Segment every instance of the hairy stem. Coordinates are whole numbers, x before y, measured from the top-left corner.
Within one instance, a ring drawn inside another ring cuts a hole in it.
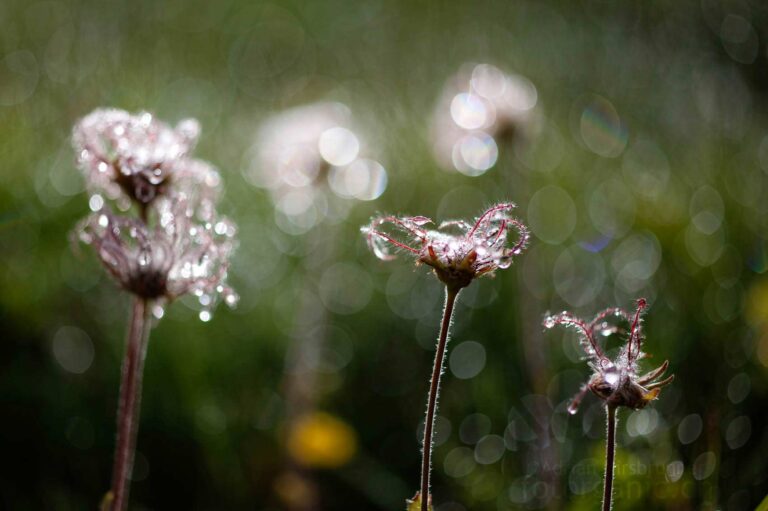
[[[150,327],[148,300],[137,296],[134,300],[131,321],[128,333],[125,353],[122,366],[117,421],[117,439],[114,458],[111,493],[111,511],[123,511],[127,508],[129,489],[128,481],[132,472],[139,419],[142,375]]]
[[[425,423],[423,443],[423,451],[420,492],[421,502],[421,511],[428,511],[430,498],[429,497],[432,445],[434,420],[437,408],[437,403],[443,363],[454,306],[459,291],[446,286],[446,295],[445,304],[433,367]]]
[[[611,405],[606,406],[607,416],[607,429],[606,452],[605,482],[604,487],[602,511],[610,511],[612,507],[612,493],[614,474],[615,452],[616,412],[616,407]]]

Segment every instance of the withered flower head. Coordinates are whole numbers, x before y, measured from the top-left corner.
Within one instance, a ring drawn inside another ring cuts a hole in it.
[[[97,109],[79,121],[73,129],[73,145],[77,154],[78,165],[84,173],[88,187],[93,192],[105,193],[108,198],[121,201],[121,207],[127,210],[127,198],[145,206],[166,190],[177,166],[193,148],[199,135],[200,129],[198,122],[193,119],[182,120],[174,129],[145,112],[134,115],[119,109]]]
[[[529,242],[529,232],[524,224],[510,215],[515,206],[512,202],[493,206],[472,222],[460,220],[443,222],[437,229],[431,230],[424,227],[433,223],[431,219],[422,216],[408,217],[383,216],[372,219],[370,225],[361,229],[366,236],[369,246],[376,256],[384,261],[396,258],[394,252],[400,249],[415,255],[417,262],[431,266],[439,279],[449,287],[457,290],[467,286],[476,278],[510,266],[514,256],[519,255]],[[511,229],[517,232],[517,240],[510,246],[507,239]]]
[[[152,228],[140,219],[114,214],[108,208],[92,213],[81,222],[77,230],[81,241],[94,247],[99,260],[121,287],[134,294],[147,299],[157,299],[161,302],[173,300],[187,294],[196,295],[203,309],[201,319],[209,319],[211,310],[221,298],[231,307],[236,304],[238,297],[225,283],[230,256],[235,247],[235,226],[226,218],[218,218],[211,222],[199,223],[195,218],[194,207],[182,196],[173,201],[164,202],[158,207],[158,223]]]
[[[638,374],[638,361],[648,356],[641,350],[644,337],[642,329],[642,315],[647,306],[646,299],[639,298],[634,316],[620,308],[610,308],[600,312],[590,323],[580,319],[568,312],[547,316],[544,321],[545,328],[549,329],[559,325],[575,329],[579,336],[580,344],[585,353],[593,372],[588,382],[573,399],[568,408],[569,413],[574,414],[587,390],[590,390],[610,407],[624,406],[635,410],[644,408],[649,402],[657,398],[662,388],[673,381],[675,375],[659,380],[670,364],[666,360],[661,366],[643,375]],[[608,322],[608,318],[617,318],[626,322],[630,327],[625,345],[621,347],[614,361],[608,358],[597,340],[597,335],[626,334],[626,331]]]

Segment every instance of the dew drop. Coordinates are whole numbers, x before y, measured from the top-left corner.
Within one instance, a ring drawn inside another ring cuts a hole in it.
[[[225,296],[224,300],[226,304],[230,307],[234,307],[237,303],[239,300],[239,296],[235,293],[231,291]]]
[[[544,324],[545,328],[550,329],[554,327],[556,323],[555,319],[550,316],[545,319]]]
[[[211,320],[211,315],[210,311],[204,310],[199,312],[199,319],[204,322],[207,322]]]
[[[152,254],[146,249],[142,249],[139,253],[137,260],[139,264],[139,266],[146,266],[152,262]]]
[[[371,247],[373,252],[376,257],[383,260],[387,260],[392,258],[392,255],[386,241],[378,236],[374,235],[371,239]]]
[[[498,267],[502,269],[505,269],[510,267],[512,263],[513,259],[510,255],[505,255],[498,258],[497,263]]]
[[[163,180],[162,173],[161,169],[158,168],[153,170],[150,174],[148,179],[151,184],[154,185],[159,185]]]
[[[607,383],[612,386],[617,386],[619,379],[619,374],[618,370],[614,367],[609,367],[604,373],[604,378]]]
[[[418,217],[412,217],[411,216],[410,221],[417,226],[423,226],[432,222],[432,220],[426,217],[420,216],[416,216]]]
[[[90,197],[89,202],[89,208],[94,212],[100,211],[104,205],[104,200],[102,196],[98,194],[95,194]]]
[[[575,415],[578,411],[579,405],[580,407],[580,402],[576,400],[575,400],[568,404],[567,411],[570,415]]]
[[[219,235],[223,235],[227,233],[228,228],[226,223],[222,221],[218,221],[220,222],[217,222],[214,228],[215,233]]]

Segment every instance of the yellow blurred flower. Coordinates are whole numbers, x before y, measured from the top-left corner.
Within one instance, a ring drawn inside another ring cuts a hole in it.
[[[340,419],[324,412],[315,412],[298,419],[288,435],[288,450],[293,459],[305,466],[320,468],[334,468],[344,465],[353,457],[357,450],[357,440],[355,432],[350,426]]]
[[[749,290],[747,295],[745,313],[747,322],[757,330],[758,338],[756,349],[757,356],[759,360],[764,366],[768,367],[768,278],[761,278],[752,285]]]
[[[758,326],[768,322],[768,278],[762,278],[754,283],[749,290],[747,298],[746,313],[747,318],[750,324],[754,326]]]

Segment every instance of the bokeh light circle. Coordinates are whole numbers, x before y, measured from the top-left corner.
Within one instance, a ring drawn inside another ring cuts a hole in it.
[[[481,97],[475,94],[467,93],[460,93],[455,96],[451,102],[450,108],[451,116],[454,121],[459,127],[469,130],[481,128],[486,125],[488,118],[488,111],[484,102]]]
[[[565,190],[555,185],[548,185],[536,192],[530,200],[528,207],[528,212],[527,216],[530,227],[536,237],[549,244],[559,244],[566,240],[571,235],[575,228],[577,220],[577,210],[574,202]]]
[[[585,251],[576,245],[563,251],[557,259],[553,268],[553,283],[559,296],[572,307],[582,307],[591,303],[598,295],[603,287],[606,275],[604,262],[600,254]]]
[[[449,361],[449,367],[454,376],[460,379],[471,379],[481,372],[485,366],[486,360],[486,351],[482,344],[474,341],[465,341],[456,346],[451,353]]]
[[[613,158],[619,156],[626,146],[628,138],[627,129],[614,106],[607,99],[600,96],[595,96],[582,107],[579,122],[579,132],[584,145],[593,152],[601,156]]]
[[[359,141],[355,134],[347,128],[341,127],[334,127],[326,130],[319,136],[318,147],[321,155],[330,165],[341,166],[348,165],[357,158],[360,147]]]

